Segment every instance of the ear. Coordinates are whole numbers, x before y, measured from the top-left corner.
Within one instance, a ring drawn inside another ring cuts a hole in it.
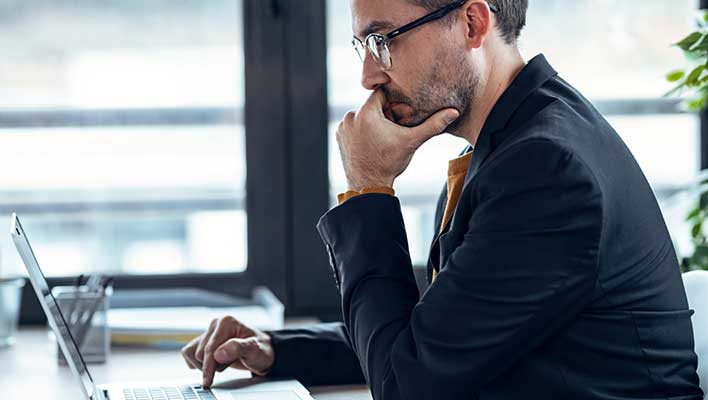
[[[486,1],[477,0],[473,0],[464,5],[464,12],[465,30],[468,48],[472,49],[481,47],[492,31],[493,16]]]

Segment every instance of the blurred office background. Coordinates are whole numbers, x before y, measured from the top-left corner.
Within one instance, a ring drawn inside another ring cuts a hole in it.
[[[257,284],[269,285],[285,304],[290,315],[338,316],[338,296],[324,250],[314,229],[317,219],[347,187],[333,133],[344,112],[358,107],[368,95],[360,86],[360,63],[350,44],[351,24],[348,0],[106,0],[0,0],[0,226],[14,210],[20,214],[47,276],[55,283],[68,282],[75,275],[98,272],[116,276],[117,288],[196,287],[234,294],[244,293]],[[542,51],[562,76],[597,104],[637,158],[663,207],[670,208],[671,199],[693,181],[701,169],[701,116],[681,109],[679,100],[661,98],[671,87],[664,79],[668,71],[687,64],[679,50],[671,45],[694,27],[698,6],[694,1],[650,0],[531,0],[527,27],[520,44],[526,60]],[[422,148],[395,187],[402,202],[413,263],[423,269],[433,231],[434,204],[445,182],[447,162],[465,148],[462,140],[448,136],[433,139]],[[22,274],[23,269],[8,235],[0,235],[0,275]],[[33,321],[40,311],[26,306],[22,320]]]

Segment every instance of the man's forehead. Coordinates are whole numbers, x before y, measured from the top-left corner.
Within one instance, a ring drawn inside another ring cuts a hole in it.
[[[375,32],[385,32],[393,30],[410,21],[419,14],[422,7],[415,6],[409,0],[351,0],[352,27],[354,35],[363,38],[369,34]]]

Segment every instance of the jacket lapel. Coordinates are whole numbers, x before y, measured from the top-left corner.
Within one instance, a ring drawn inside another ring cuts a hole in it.
[[[474,148],[474,152],[465,177],[461,197],[445,229],[441,230],[440,227],[442,216],[436,218],[436,231],[429,255],[428,266],[428,282],[431,282],[433,264],[441,269],[446,260],[448,254],[453,249],[448,250],[445,246],[441,246],[441,237],[452,231],[458,218],[458,210],[462,199],[467,196],[470,189],[470,184],[483,164],[489,157],[497,146],[510,132],[505,130],[516,111],[528,96],[539,88],[557,73],[548,63],[543,55],[539,54],[530,61],[516,77],[499,99],[492,109],[481,131]],[[447,189],[445,188],[443,195],[445,199],[443,202],[438,202],[438,209],[436,215],[441,214],[440,207],[444,210],[447,200]],[[454,243],[454,237],[446,242]],[[467,151],[469,147],[462,153]]]

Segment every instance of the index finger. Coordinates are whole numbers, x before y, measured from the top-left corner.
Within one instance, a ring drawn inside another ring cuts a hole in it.
[[[204,354],[202,366],[203,378],[203,387],[210,387],[213,382],[214,377],[217,367],[217,363],[213,356],[214,351],[223,343],[231,337],[231,331],[228,325],[232,322],[236,322],[238,325],[238,321],[224,317],[218,323],[206,345],[204,350]]]
[[[385,95],[381,89],[375,89],[366,101],[362,107],[362,109],[367,109],[378,112],[379,114],[383,115],[383,109],[385,104],[386,98],[385,100]]]

